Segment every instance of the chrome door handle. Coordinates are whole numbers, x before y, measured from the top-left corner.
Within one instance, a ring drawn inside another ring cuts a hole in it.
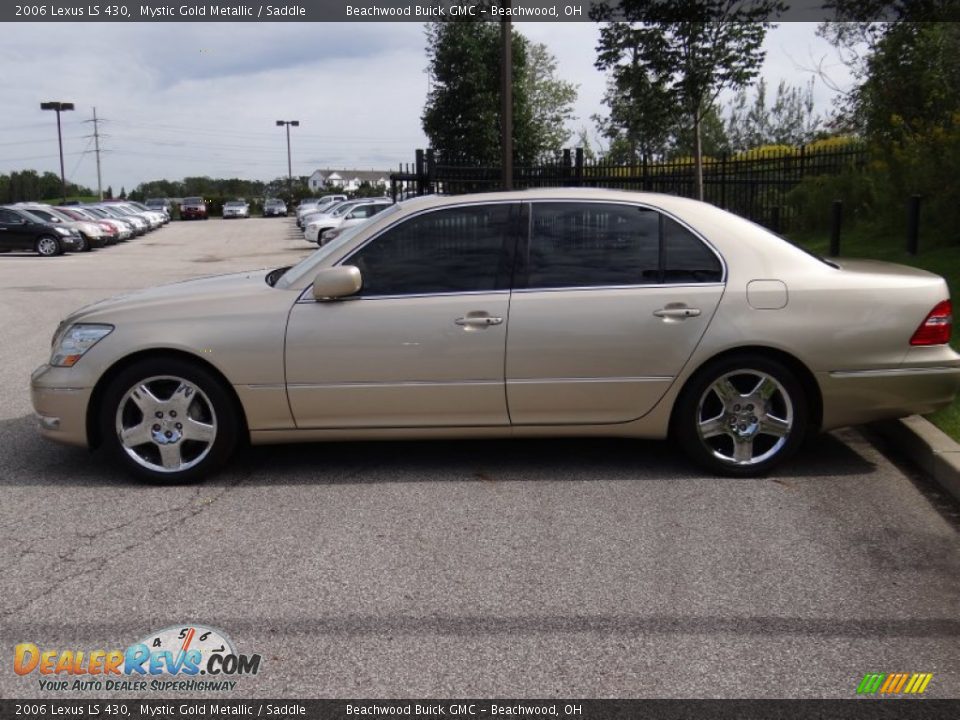
[[[697,308],[683,307],[668,307],[670,306],[652,312],[654,316],[667,319],[683,319],[700,316],[701,310]]]
[[[503,317],[479,316],[469,316],[457,318],[454,323],[459,326],[472,327],[486,327],[495,325],[499,325],[503,323]]]

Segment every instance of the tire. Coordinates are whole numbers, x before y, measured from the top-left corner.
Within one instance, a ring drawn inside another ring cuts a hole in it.
[[[755,477],[765,475],[792,455],[802,443],[809,423],[809,406],[801,384],[793,372],[781,362],[761,356],[737,355],[721,359],[705,366],[690,379],[678,398],[673,419],[673,433],[684,453],[700,466],[714,474],[733,477]]]
[[[40,236],[35,242],[35,250],[39,256],[50,257],[59,255],[64,252],[60,243],[55,237],[49,236]]]
[[[201,365],[178,358],[154,358],[141,361],[120,372],[107,387],[99,410],[101,435],[105,449],[139,479],[158,484],[173,484],[197,482],[217,471],[227,462],[237,445],[243,428],[237,404],[221,380]]]
[[[92,249],[90,241],[83,235],[81,234],[74,248],[74,252],[88,252]]]

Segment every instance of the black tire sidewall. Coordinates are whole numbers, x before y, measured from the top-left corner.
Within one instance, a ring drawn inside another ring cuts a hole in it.
[[[809,405],[801,384],[792,370],[780,361],[768,357],[747,355],[733,355],[712,362],[697,371],[686,384],[678,399],[673,425],[673,431],[683,453],[692,459],[699,466],[715,474],[733,477],[753,477],[766,475],[796,452],[803,442],[809,421]],[[756,465],[744,466],[733,465],[717,459],[705,446],[699,437],[696,426],[700,399],[709,386],[721,376],[738,370],[763,372],[775,378],[783,386],[792,403],[794,416],[793,427],[786,443],[774,456]]]
[[[123,370],[111,380],[104,394],[99,410],[99,421],[104,450],[119,460],[130,472],[140,479],[151,483],[171,485],[197,482],[211,475],[221,468],[229,459],[239,442],[243,426],[240,417],[240,409],[231,393],[217,376],[199,364],[178,358],[148,358],[140,361]],[[207,456],[195,466],[180,473],[172,474],[156,472],[140,465],[127,455],[116,433],[115,418],[119,403],[126,392],[137,383],[147,378],[162,375],[178,377],[192,382],[206,394],[213,407],[217,420],[217,433],[213,446]]]

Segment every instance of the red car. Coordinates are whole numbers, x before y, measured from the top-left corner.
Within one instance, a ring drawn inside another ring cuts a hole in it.
[[[207,219],[207,210],[205,202],[202,197],[189,197],[184,198],[180,206],[180,216],[182,220],[197,219]]]

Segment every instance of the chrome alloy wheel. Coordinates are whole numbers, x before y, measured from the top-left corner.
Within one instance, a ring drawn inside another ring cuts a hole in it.
[[[205,393],[190,381],[175,376],[155,376],[143,380],[127,390],[118,404],[115,419],[115,428],[122,448],[136,463],[149,470],[161,473],[182,472],[198,464],[210,453],[217,436],[217,420],[213,405]]]
[[[701,396],[697,411],[697,433],[701,441],[715,458],[725,463],[740,466],[758,465],[776,455],[787,442],[794,425],[794,409],[792,400],[783,385],[773,376],[757,370],[743,369],[724,374],[712,383]]]
[[[44,236],[37,241],[37,253],[45,257],[57,255],[59,251],[59,244],[55,238]]]

